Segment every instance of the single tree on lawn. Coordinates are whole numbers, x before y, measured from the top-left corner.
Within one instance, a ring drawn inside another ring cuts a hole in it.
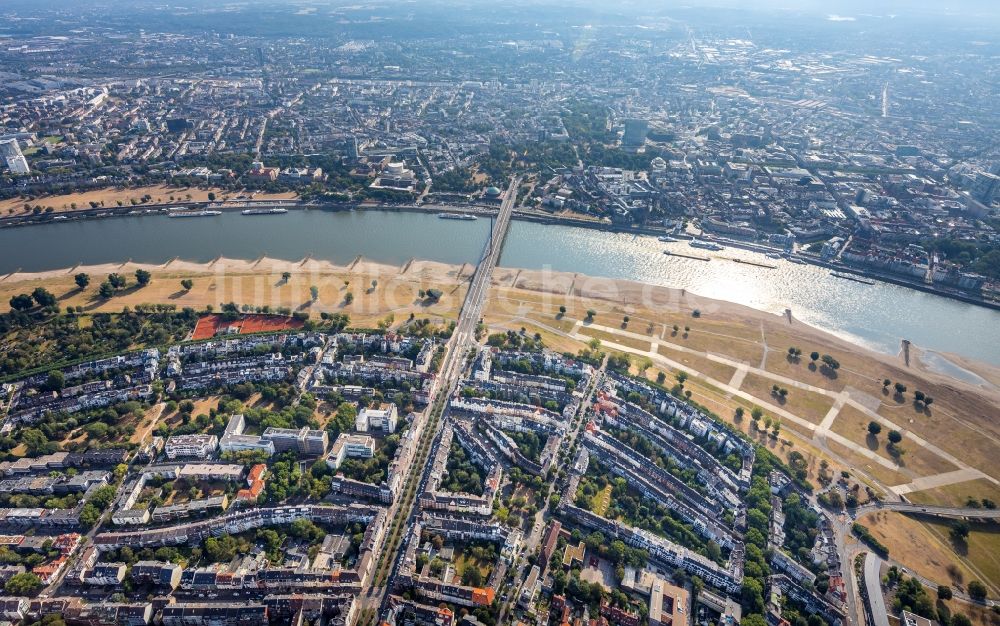
[[[33,290],[32,295],[33,300],[40,306],[46,307],[54,305],[57,301],[56,297],[50,292],[44,288],[38,287]]]
[[[24,311],[30,309],[35,305],[32,296],[29,294],[20,294],[10,298],[9,303],[12,309],[20,311]]]

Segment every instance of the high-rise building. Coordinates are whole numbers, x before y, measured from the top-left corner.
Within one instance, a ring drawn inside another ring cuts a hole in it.
[[[10,139],[6,139],[0,140],[0,157],[5,159],[23,156],[18,141],[12,138]]]
[[[12,173],[21,175],[30,173],[30,168],[24,156],[18,155],[19,156],[7,157],[6,160],[7,166]]]
[[[978,172],[973,183],[971,191],[973,197],[978,201],[989,207],[1000,192],[1000,176],[987,172]]]
[[[642,146],[645,142],[648,131],[648,121],[640,119],[625,119],[625,127],[622,142],[623,147],[632,148],[637,148]]]

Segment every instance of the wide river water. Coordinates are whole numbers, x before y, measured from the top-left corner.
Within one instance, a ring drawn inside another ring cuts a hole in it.
[[[698,251],[683,243],[662,243],[651,237],[514,221],[499,264],[506,267],[574,272],[686,289],[700,296],[730,301],[777,314],[789,307],[797,319],[885,353],[896,353],[903,337],[919,346],[1000,364],[1000,312],[881,282],[867,285],[831,276],[827,269],[769,259],[760,254],[731,248],[721,252]],[[292,211],[283,215],[251,217],[233,213],[207,218],[171,219],[161,215],[61,222],[0,230],[0,275],[15,271],[43,271],[76,265],[126,261],[161,263],[173,258],[206,262],[220,255],[232,258],[254,259],[262,255],[296,261],[307,255],[345,265],[359,255],[376,262],[400,264],[413,257],[454,264],[477,261],[490,229],[490,221],[439,220],[434,214],[373,211],[342,212]],[[710,263],[662,254],[665,247],[688,254],[714,257]],[[734,262],[732,257],[774,265],[774,270]]]

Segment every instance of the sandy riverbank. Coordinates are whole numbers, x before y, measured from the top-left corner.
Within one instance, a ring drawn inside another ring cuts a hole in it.
[[[464,294],[464,280],[472,270],[470,266],[453,266],[427,261],[412,261],[399,266],[381,264],[359,259],[345,266],[308,258],[296,262],[265,257],[254,260],[220,258],[204,264],[176,259],[163,264],[124,263],[89,265],[35,273],[19,272],[0,277],[0,305],[6,311],[11,296],[43,286],[57,296],[60,306],[82,307],[85,312],[118,311],[123,307],[146,303],[163,303],[202,309],[209,305],[217,308],[228,302],[272,309],[309,310],[312,314],[341,312],[348,313],[356,325],[372,324],[390,314],[397,318],[410,313],[453,319]],[[130,284],[123,292],[110,299],[99,298],[98,285],[111,273],[124,275]],[[420,298],[419,291],[438,288],[445,294],[436,304]],[[152,273],[152,281],[145,287],[137,288],[134,274],[139,268]],[[90,284],[82,291],[75,285],[74,275],[85,272],[90,278]],[[181,280],[192,280],[190,291],[182,287]],[[317,288],[317,298],[313,299],[311,292],[313,285]]]

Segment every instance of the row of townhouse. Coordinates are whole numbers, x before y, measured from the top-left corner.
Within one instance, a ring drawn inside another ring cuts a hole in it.
[[[185,592],[213,591],[232,592],[248,591],[275,592],[287,592],[304,591],[328,593],[358,593],[361,588],[358,578],[352,570],[322,569],[315,569],[296,567],[269,567],[253,570],[226,571],[215,567],[185,569],[181,574],[178,589]]]
[[[725,508],[723,504],[709,496],[704,495],[668,471],[650,462],[636,450],[602,430],[589,428],[584,434],[584,442],[590,451],[601,458],[615,461],[628,471],[636,473],[642,478],[647,478],[661,489],[678,496],[691,506],[714,518],[722,514]]]
[[[8,597],[0,597],[0,617],[9,622],[19,622],[31,618],[37,618],[50,614],[49,610],[58,607],[58,612],[66,623],[75,626],[145,626],[151,623],[155,612],[152,603],[124,603],[102,602],[85,604],[78,598],[61,598],[57,600],[34,600],[24,597]]]
[[[45,414],[58,411],[71,413],[98,408],[129,401],[145,401],[153,397],[153,387],[149,384],[131,385],[131,379],[125,379],[128,386],[118,387],[111,386],[95,393],[87,393],[64,398],[54,392],[45,395],[49,397],[49,401],[34,404],[28,408],[15,410],[10,417],[9,424],[30,424],[39,421]]]
[[[674,476],[655,465],[644,461],[642,456],[628,446],[601,433],[589,433],[585,435],[585,445],[589,451],[610,467],[613,473],[626,479],[630,485],[644,495],[661,503],[693,527],[696,532],[726,548],[733,548],[741,543],[735,533],[717,521],[721,516],[722,511]]]
[[[354,623],[359,609],[355,594],[326,595],[319,593],[302,594],[270,594],[255,602],[177,602],[163,606],[157,621],[164,626],[203,626],[207,624],[214,626],[257,626],[268,623],[310,623],[321,620],[330,626],[348,626]]]
[[[57,452],[37,457],[25,457],[12,461],[0,462],[0,474],[10,476],[39,473],[47,474],[51,471],[73,468],[85,468],[112,467],[118,464],[126,462],[128,458],[128,451],[122,448],[91,449],[80,452]]]
[[[229,338],[173,345],[167,351],[167,362],[180,361],[185,362],[218,358],[227,356],[252,353],[263,347],[270,347],[269,352],[280,351],[287,348],[302,349],[325,345],[325,334],[313,332],[300,332],[296,333],[275,333],[240,335]]]
[[[90,361],[59,369],[66,382],[82,381],[57,391],[46,389],[49,372],[32,375],[14,383],[9,406],[11,414],[24,422],[36,419],[48,411],[62,410],[72,412],[106,405],[114,402],[133,399],[128,391],[148,386],[157,377],[159,365],[159,353],[155,348],[105,359]],[[90,380],[99,376],[106,378],[99,380]]]
[[[502,384],[506,384],[529,389],[536,389],[549,392],[567,392],[568,386],[567,382],[563,379],[542,375],[535,375],[497,369],[493,369],[489,380]]]
[[[646,550],[651,560],[670,569],[681,568],[690,574],[699,576],[706,584],[719,588],[731,593],[737,593],[742,583],[742,563],[737,561],[738,555],[731,557],[729,567],[725,568],[706,558],[666,539],[655,535],[647,531],[625,525],[617,521],[610,520],[570,504],[561,503],[559,509],[561,514],[567,519],[586,528],[602,532],[608,540],[620,539],[628,545],[637,548]]]
[[[166,561],[143,560],[133,564],[130,571],[131,578],[137,585],[146,585],[174,590],[179,586],[183,570],[179,564]]]
[[[499,460],[493,450],[479,434],[475,431],[471,422],[464,420],[455,419],[452,423],[455,439],[466,451],[473,462],[488,472],[495,466],[500,465]]]
[[[488,587],[474,587],[452,583],[446,583],[435,578],[412,576],[405,580],[419,596],[436,601],[456,604],[469,607],[484,607],[489,606],[493,603],[495,596],[495,590]]]
[[[66,382],[71,382],[80,379],[88,379],[103,375],[108,372],[130,373],[140,377],[144,374],[151,378],[155,376],[160,356],[158,349],[152,348],[103,359],[92,360],[69,366],[60,369]],[[35,388],[43,386],[48,378],[48,372],[42,372],[25,378],[20,381],[20,386],[26,388]]]
[[[407,624],[424,624],[436,626],[452,626],[455,618],[453,611],[445,606],[425,604],[396,595],[390,595],[386,611],[380,618],[380,626],[403,626]]]
[[[334,577],[328,568],[299,577],[297,569],[269,568],[255,572],[254,576],[209,570],[190,570],[202,578],[190,580],[197,575],[186,570],[181,573],[180,586],[189,589],[215,587],[233,589],[246,589],[261,587],[272,589],[316,589],[322,587],[337,589],[329,585],[347,585],[353,589],[366,583],[374,568],[376,555],[380,549],[385,536],[387,515],[383,508],[351,504],[347,506],[310,505],[252,509],[207,520],[171,527],[144,531],[103,533],[94,539],[96,548],[105,550],[126,545],[152,546],[159,545],[177,545],[227,533],[233,534],[262,527],[288,524],[299,519],[308,519],[314,522],[342,526],[356,521],[365,524],[365,531],[359,549],[359,555],[353,570],[337,570]],[[213,577],[210,582],[199,582],[211,571]]]
[[[216,387],[246,383],[273,382],[287,380],[292,377],[293,367],[286,361],[263,363],[253,367],[226,370],[194,376],[185,375],[178,378],[176,382],[178,388],[182,390],[198,390]]]
[[[545,474],[546,467],[540,463],[531,460],[524,455],[515,441],[506,433],[481,419],[476,421],[476,427],[492,444],[497,451],[505,456],[513,464],[532,474],[540,476]]]
[[[414,523],[408,538],[407,546],[397,581],[399,585],[409,587],[419,596],[425,599],[456,604],[469,607],[490,606],[496,597],[494,588],[486,587],[472,587],[453,582],[447,583],[440,579],[422,575],[416,569],[416,553],[423,531],[423,519]],[[489,540],[496,535],[491,529],[462,525],[457,520],[446,524],[442,518],[434,518],[428,521],[437,529],[431,532],[452,532],[460,534],[464,530],[469,536],[482,535]]]
[[[258,626],[269,621],[284,623],[311,623],[320,619],[330,626],[350,626],[357,618],[358,604],[355,594],[294,593],[290,594],[267,594],[257,601],[180,602],[160,599],[149,602],[85,602],[77,597],[61,597],[33,599],[17,597],[0,597],[0,617],[9,621],[37,619],[45,615],[58,614],[71,626],[146,626],[153,624],[168,626]]]
[[[845,623],[846,615],[843,606],[839,606],[812,590],[805,587],[798,581],[784,574],[775,574],[769,577],[769,587],[773,590],[777,590],[803,607],[805,613],[811,615],[818,615],[833,626],[838,626]]]
[[[229,507],[229,500],[227,495],[223,495],[191,500],[180,504],[165,506],[158,506],[153,509],[150,520],[154,523],[162,523],[194,517],[213,515],[224,512]]]
[[[342,364],[349,365],[366,364],[371,367],[376,368],[399,370],[414,370],[414,362],[410,359],[403,357],[382,354],[366,355],[364,353],[355,355],[344,355],[342,359]]]
[[[358,385],[328,385],[314,378],[309,384],[308,391],[315,396],[327,396],[335,394],[342,396],[345,400],[352,401],[357,401],[362,398],[372,398],[375,394],[377,390],[373,387],[369,387]]]
[[[713,443],[724,453],[736,452],[742,460],[742,467],[736,478],[741,488],[748,489],[755,455],[753,444],[693,406],[677,398],[665,391],[613,372],[608,378],[614,381],[616,388],[626,384],[627,391],[636,391],[651,400],[660,415],[676,419],[677,428],[685,430],[696,438],[703,438]]]
[[[237,370],[247,370],[280,366],[294,361],[294,357],[288,359],[280,352],[249,355],[220,360],[200,361],[187,364],[178,372],[172,375],[179,378],[195,378],[213,374],[221,374]]]
[[[337,474],[332,479],[332,492],[347,496],[358,498],[363,498],[385,504],[391,504],[395,496],[393,492],[385,481],[378,484],[369,483],[353,479],[346,477],[342,474]]]
[[[63,369],[66,380],[73,380],[98,375],[108,371],[123,370],[140,370],[146,373],[145,375],[151,379],[155,377],[161,355],[158,349],[151,348],[136,352],[83,363]]]
[[[10,493],[47,494],[63,495],[71,493],[85,492],[95,485],[99,486],[108,484],[112,474],[105,470],[88,470],[72,476],[25,476],[17,478],[0,480],[0,491]]]
[[[35,508],[0,508],[0,526],[27,527],[67,528],[75,528],[79,526],[81,513],[85,502],[80,502],[76,507],[65,509]]]
[[[435,340],[413,336],[403,335],[392,332],[387,332],[383,334],[367,333],[339,333],[333,337],[336,345],[341,346],[353,345],[362,347],[367,353],[376,352],[388,354],[412,353],[415,347],[419,345],[419,350],[410,367],[421,372],[428,372],[438,345]]]

